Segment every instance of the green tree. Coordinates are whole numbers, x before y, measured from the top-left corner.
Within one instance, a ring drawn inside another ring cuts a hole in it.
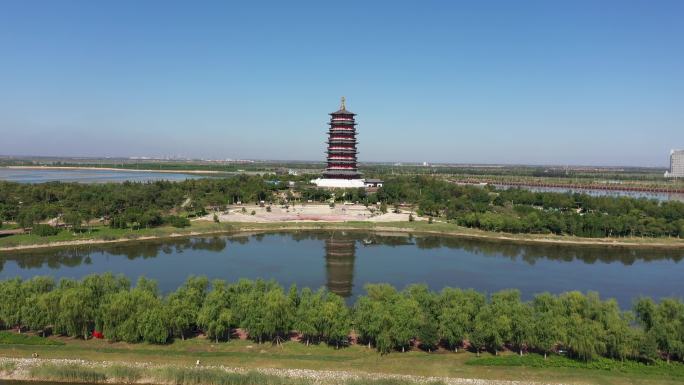
[[[60,329],[65,331],[67,335],[74,337],[80,336],[87,340],[93,327],[96,313],[96,309],[88,303],[87,298],[91,295],[85,287],[79,286],[63,290],[60,297],[59,306],[58,324]]]
[[[439,313],[437,317],[439,335],[448,347],[456,351],[465,339],[467,339],[472,332],[474,327],[474,320],[480,309],[485,304],[485,299],[483,295],[472,290],[464,291],[459,289],[445,288],[440,294],[438,301],[438,305]]]
[[[0,321],[7,327],[19,327],[19,331],[21,332],[21,325],[22,301],[17,300],[24,297],[24,292],[22,288],[22,281],[18,278],[14,279],[0,281],[0,305]]]
[[[289,332],[291,311],[289,302],[281,287],[274,287],[264,292],[254,291],[248,296],[249,309],[243,322],[251,338],[255,339],[260,343],[266,339],[272,340],[278,344],[282,341],[284,336]]]
[[[212,284],[213,290],[208,293],[198,314],[197,319],[198,325],[204,330],[208,337],[214,340],[218,343],[219,339],[229,339],[233,315],[230,309],[230,300],[228,292],[223,281],[214,281]]]
[[[298,306],[296,308],[294,327],[301,335],[307,346],[309,345],[311,341],[319,338],[321,334],[320,328],[319,315],[322,313],[321,298],[320,292],[314,293],[308,288],[304,288],[301,293]]]
[[[186,336],[191,332],[196,323],[200,309],[205,301],[206,293],[208,285],[208,279],[205,277],[189,277],[187,281],[179,288],[175,292],[170,294],[167,298],[168,319],[174,336],[179,336],[184,340]]]
[[[604,354],[606,350],[604,331],[600,324],[596,321],[588,319],[583,319],[577,314],[573,314],[570,318],[568,324],[566,344],[575,356],[585,361],[591,360],[598,356]]]
[[[169,337],[169,326],[167,323],[168,316],[164,308],[159,302],[154,307],[142,310],[137,317],[137,321],[139,338],[146,342],[160,344],[166,343]]]
[[[348,337],[351,327],[351,319],[349,310],[341,297],[333,293],[326,293],[324,302],[321,311],[321,333],[326,340],[331,345],[335,345],[338,349],[340,345],[346,345],[348,342]]]
[[[537,350],[543,352],[545,360],[547,356],[556,346],[562,339],[562,321],[550,311],[546,311],[535,314],[531,325],[531,345]]]
[[[65,224],[71,228],[74,233],[78,232],[81,228],[83,220],[82,216],[79,212],[75,211],[68,211],[63,214],[62,219]]]

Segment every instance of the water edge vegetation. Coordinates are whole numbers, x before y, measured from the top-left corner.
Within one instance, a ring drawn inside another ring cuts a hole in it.
[[[141,277],[133,289],[126,277],[107,274],[87,276],[81,280],[63,279],[57,284],[51,277],[35,277],[27,280],[11,279],[0,282],[0,321],[4,327],[37,331],[42,335],[56,334],[87,339],[97,337],[132,343],[142,342],[164,344],[175,338],[183,339],[201,333],[216,342],[231,340],[239,329],[257,343],[272,342],[278,344],[295,336],[305,344],[324,343],[339,348],[355,343],[366,344],[383,354],[416,348],[430,352],[442,347],[455,351],[466,348],[474,352],[514,350],[522,356],[528,351],[546,355],[566,350],[571,357],[587,362],[601,357],[650,363],[684,359],[684,304],[680,299],[666,298],[657,303],[648,298],[637,299],[631,312],[621,311],[615,299],[602,300],[597,293],[568,292],[558,295],[544,293],[537,295],[530,301],[522,301],[518,290],[506,290],[487,295],[471,290],[446,288],[437,293],[429,290],[426,285],[410,285],[401,292],[386,284],[370,284],[365,287],[367,294],[359,297],[352,307],[347,306],[342,298],[325,290],[299,289],[294,285],[287,290],[273,281],[243,280],[233,283],[191,276],[185,284],[166,296],[160,294],[155,281]]]

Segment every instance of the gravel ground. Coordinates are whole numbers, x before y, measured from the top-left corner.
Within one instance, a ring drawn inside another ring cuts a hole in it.
[[[363,205],[354,204],[350,205],[338,204],[331,208],[329,205],[319,204],[290,205],[287,209],[281,206],[273,205],[269,213],[265,207],[259,207],[255,205],[233,206],[226,211],[217,214],[221,222],[242,222],[261,223],[284,222],[316,222],[320,221],[331,222],[361,221],[372,222],[408,222],[410,211],[404,211],[400,213],[393,213],[391,207],[386,214],[380,213],[376,206],[373,212]],[[213,221],[213,213],[200,219]],[[418,216],[414,213],[415,220],[425,220]],[[243,206],[246,212],[242,212]],[[255,214],[251,215],[252,210]]]

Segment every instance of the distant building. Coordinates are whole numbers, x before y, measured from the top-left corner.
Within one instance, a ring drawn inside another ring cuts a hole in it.
[[[665,177],[680,178],[684,178],[684,150],[672,150],[670,153],[670,167],[669,171],[665,173]]]
[[[382,187],[383,183],[384,182],[380,179],[365,179],[364,182],[366,188],[377,188]]]

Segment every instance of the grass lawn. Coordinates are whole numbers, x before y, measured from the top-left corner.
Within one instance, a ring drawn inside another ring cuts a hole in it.
[[[126,362],[149,362],[161,364],[193,365],[198,358],[204,365],[223,365],[233,367],[256,368],[260,367],[355,371],[365,372],[472,378],[498,379],[554,383],[623,385],[630,384],[675,384],[684,382],[684,365],[678,364],[672,368],[650,370],[615,370],[560,366],[550,368],[526,366],[516,359],[509,367],[505,355],[501,365],[492,365],[491,360],[499,358],[485,354],[479,359],[469,352],[451,352],[427,353],[419,351],[381,355],[374,350],[357,345],[339,350],[325,345],[306,346],[296,342],[287,342],[279,346],[268,344],[258,344],[251,341],[233,340],[229,342],[213,343],[201,337],[182,341],[178,340],[168,345],[112,343],[102,340],[85,341],[71,338],[52,337],[48,340],[63,342],[63,346],[27,345],[0,345],[0,356],[28,358],[35,352],[42,358],[62,358]],[[478,365],[478,360],[483,360],[483,365]],[[531,361],[539,361],[532,356]]]

